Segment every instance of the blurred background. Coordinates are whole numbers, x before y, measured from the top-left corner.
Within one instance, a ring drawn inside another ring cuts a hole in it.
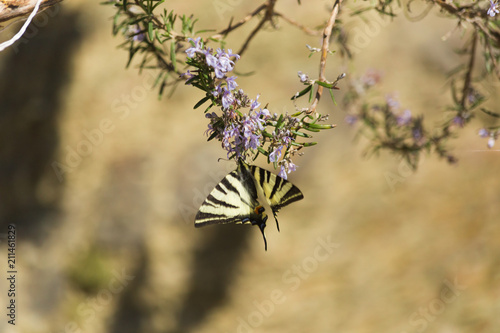
[[[72,0],[39,15],[23,40],[0,54],[0,256],[1,332],[150,332],[397,332],[498,332],[500,325],[500,181],[498,176],[500,152],[486,149],[486,141],[476,135],[485,118],[478,117],[451,143],[460,162],[452,166],[431,156],[423,159],[416,172],[387,152],[372,158],[363,158],[364,139],[354,142],[355,129],[344,123],[345,112],[325,95],[319,107],[337,127],[316,137],[320,143],[294,162],[300,167],[288,178],[303,191],[305,199],[280,211],[280,234],[271,220],[267,229],[268,249],[265,253],[259,229],[247,226],[216,226],[194,229],[194,215],[207,194],[235,165],[222,159],[226,154],[215,141],[205,142],[206,119],[193,106],[202,96],[195,88],[179,85],[173,97],[160,99],[147,72],[139,75],[135,67],[125,70],[128,54],[116,47],[122,40],[111,35],[113,9],[94,2]],[[442,38],[456,25],[433,11],[420,22],[411,22],[402,15],[390,23],[368,13],[365,22],[351,17],[348,25],[357,59],[345,64],[336,53],[327,62],[327,77],[333,79],[343,72],[360,75],[372,67],[383,72],[382,93],[396,92],[402,105],[416,114],[425,114],[430,122],[440,122],[449,99],[446,73],[463,60],[452,51],[463,43],[455,34],[444,42]],[[305,43],[318,47],[320,41],[281,21],[278,30],[267,29],[256,37],[236,68],[241,73],[256,71],[253,76],[239,77],[238,83],[250,97],[261,94],[260,101],[274,113],[294,110],[289,97],[302,88],[297,77],[298,70],[317,76],[318,57],[309,57]],[[168,3],[179,12],[198,16],[197,29],[223,29],[233,15],[237,21],[257,6],[250,1],[190,2]],[[17,226],[17,314],[15,327],[7,323],[7,249],[5,239],[9,223]],[[278,1],[277,10],[312,28],[328,18],[327,1],[309,1],[298,8],[297,1]],[[227,47],[238,51],[254,22],[229,38]],[[485,84],[490,105],[499,105],[499,82]],[[19,24],[2,35],[17,31]]]

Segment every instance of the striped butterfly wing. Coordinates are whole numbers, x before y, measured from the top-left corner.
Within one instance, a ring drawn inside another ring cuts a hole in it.
[[[241,223],[246,224],[265,224],[263,210],[260,210],[260,205],[257,199],[258,197],[256,188],[253,180],[249,177],[247,169],[241,169],[240,164],[237,169],[228,174],[211,192],[201,206],[195,218],[195,227],[199,227],[211,224]]]
[[[277,213],[281,208],[304,198],[302,193],[295,185],[279,176],[274,174],[269,171],[253,165],[251,166],[246,166],[255,179],[255,183],[261,188],[267,202],[271,208],[279,231],[279,226],[277,218]]]

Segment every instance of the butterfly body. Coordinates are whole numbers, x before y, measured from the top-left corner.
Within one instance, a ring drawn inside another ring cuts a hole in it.
[[[279,232],[279,226],[276,214],[283,207],[291,203],[302,199],[303,195],[299,189],[290,182],[266,170],[256,166],[247,164],[239,159],[237,169],[228,174],[212,191],[203,203],[195,218],[195,227],[199,227],[211,224],[223,224],[232,223],[258,225],[264,238],[265,248],[267,251],[267,242],[264,231],[268,217],[263,206],[259,203],[258,199],[259,193],[263,196],[273,212]]]

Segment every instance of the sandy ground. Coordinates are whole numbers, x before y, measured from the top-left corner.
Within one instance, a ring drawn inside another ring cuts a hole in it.
[[[455,167],[430,156],[422,160],[417,172],[410,171],[405,163],[386,153],[369,159],[361,157],[365,141],[353,142],[355,131],[343,122],[345,112],[325,98],[320,107],[338,127],[317,137],[320,144],[295,161],[300,167],[289,179],[303,191],[305,199],[280,211],[280,234],[271,222],[267,229],[269,248],[265,253],[259,229],[245,226],[215,226],[195,230],[192,219],[206,194],[235,164],[217,159],[226,156],[217,143],[205,141],[206,119],[192,108],[202,95],[191,87],[179,86],[174,97],[159,100],[148,75],[139,76],[135,68],[124,70],[128,54],[116,48],[121,39],[110,36],[112,10],[95,3],[68,1],[16,48],[0,54],[0,210],[1,313],[0,332],[151,332],[288,332],[440,332],[497,332],[500,328],[500,207],[499,152],[486,151],[486,141],[476,136],[484,118],[479,117],[451,143],[460,161]],[[357,60],[347,65],[334,55],[328,65],[328,77],[379,67],[384,73],[382,91],[397,91],[402,105],[429,117],[429,122],[438,121],[449,100],[445,75],[461,59],[451,50],[461,44],[459,39],[440,40],[454,25],[432,13],[421,22],[412,23],[401,17],[390,24],[368,15],[373,25],[369,39],[362,36],[366,25],[348,25],[356,39]],[[317,58],[307,58],[306,42],[316,47],[319,41],[281,22],[279,31],[268,30],[259,35],[239,64],[241,72],[256,71],[253,76],[239,78],[239,84],[252,97],[260,92],[263,104],[269,102],[272,112],[294,109],[288,98],[300,88],[295,72],[317,73]],[[9,223],[17,226],[16,326],[7,323],[7,249],[5,241]],[[244,2],[221,14],[210,1],[202,6],[176,5],[180,12],[202,14],[197,28],[223,27],[229,16],[241,17],[253,7]],[[297,12],[295,1],[284,1],[277,8],[311,27],[321,23],[327,17],[322,0]],[[239,49],[242,38],[231,37],[227,47]],[[54,172],[54,162],[65,164],[64,172]],[[489,88],[490,96],[499,91],[498,82]],[[498,105],[498,96],[491,96],[491,105]]]

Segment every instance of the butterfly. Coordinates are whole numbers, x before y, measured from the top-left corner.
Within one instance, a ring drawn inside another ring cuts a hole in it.
[[[264,231],[268,217],[263,206],[258,201],[259,195],[266,200],[272,211],[279,231],[279,224],[277,218],[277,213],[281,208],[294,202],[303,199],[303,194],[297,187],[290,182],[266,170],[256,166],[247,164],[239,158],[237,169],[225,176],[211,192],[202,204],[195,218],[195,227],[200,227],[212,224],[225,224],[229,223],[257,225],[260,229],[264,239],[265,248],[267,252],[267,241]]]

